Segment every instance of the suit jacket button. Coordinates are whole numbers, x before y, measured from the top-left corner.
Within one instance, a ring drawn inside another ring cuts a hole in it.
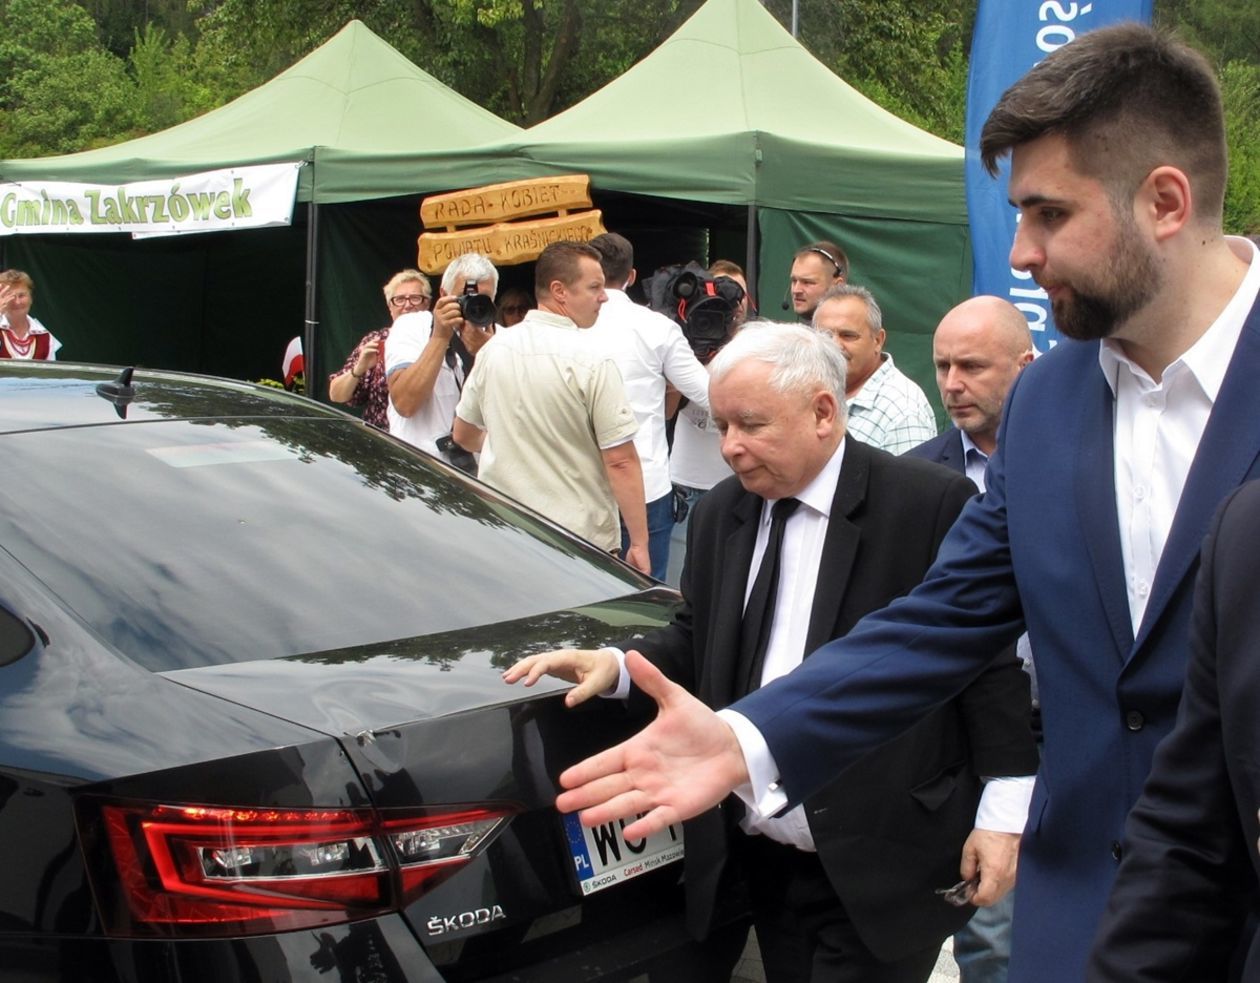
[[[1122,844],[1118,841],[1113,841],[1111,845],[1111,854],[1114,860],[1118,863],[1122,858]]]
[[[1144,715],[1139,711],[1131,710],[1126,713],[1126,725],[1129,730],[1135,732],[1142,730],[1145,724]]]

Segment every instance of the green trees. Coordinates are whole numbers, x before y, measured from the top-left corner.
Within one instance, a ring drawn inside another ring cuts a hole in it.
[[[1230,151],[1230,172],[1226,195],[1224,225],[1228,232],[1260,233],[1260,65],[1235,59],[1227,63],[1221,72],[1222,90],[1226,111],[1226,128]]]
[[[0,104],[0,157],[25,156],[73,151],[112,141],[133,127],[133,118],[124,63],[103,49],[97,41],[95,24],[85,10],[68,0],[2,0],[0,8]]]
[[[277,74],[326,40],[352,18],[361,19],[407,57],[472,100],[506,118],[527,126],[575,104],[644,57],[698,7],[703,0],[144,0],[0,0],[0,159],[72,152],[159,130],[229,101]],[[958,143],[962,139],[967,63],[977,0],[799,0],[800,39],[823,63],[876,102],[925,129]],[[1232,162],[1226,222],[1234,231],[1260,231],[1260,4],[1253,0],[1157,0],[1156,17],[1208,52],[1219,66],[1226,103]],[[713,105],[722,103],[724,79],[697,79],[693,98]],[[790,22],[792,0],[763,0],[784,25]]]

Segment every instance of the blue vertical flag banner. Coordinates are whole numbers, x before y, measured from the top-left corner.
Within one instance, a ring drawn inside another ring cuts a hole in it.
[[[971,51],[966,112],[966,188],[974,261],[974,293],[1006,297],[1026,314],[1037,350],[1045,352],[1057,342],[1047,296],[1029,274],[1010,268],[1009,254],[1016,228],[1017,212],[1008,202],[1009,159],[1004,159],[996,181],[985,172],[979,157],[979,138],[985,120],[1003,92],[1045,56],[1091,29],[1122,21],[1151,22],[1153,0],[1094,0],[1080,4],[1077,0],[980,0]]]

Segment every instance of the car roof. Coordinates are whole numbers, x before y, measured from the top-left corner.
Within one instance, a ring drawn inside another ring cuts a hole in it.
[[[32,362],[0,359],[0,433],[173,419],[204,419],[258,417],[346,418],[345,414],[314,401],[276,388],[239,381],[171,371],[135,369],[130,379],[131,394],[114,395],[97,387],[120,381],[121,367],[57,362]]]

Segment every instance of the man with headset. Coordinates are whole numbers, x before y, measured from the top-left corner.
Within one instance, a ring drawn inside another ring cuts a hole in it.
[[[819,303],[826,292],[833,287],[846,282],[849,264],[846,253],[835,243],[828,241],[818,241],[802,247],[794,254],[790,275],[789,293],[783,304],[784,311],[790,305],[801,323],[809,325]]]

